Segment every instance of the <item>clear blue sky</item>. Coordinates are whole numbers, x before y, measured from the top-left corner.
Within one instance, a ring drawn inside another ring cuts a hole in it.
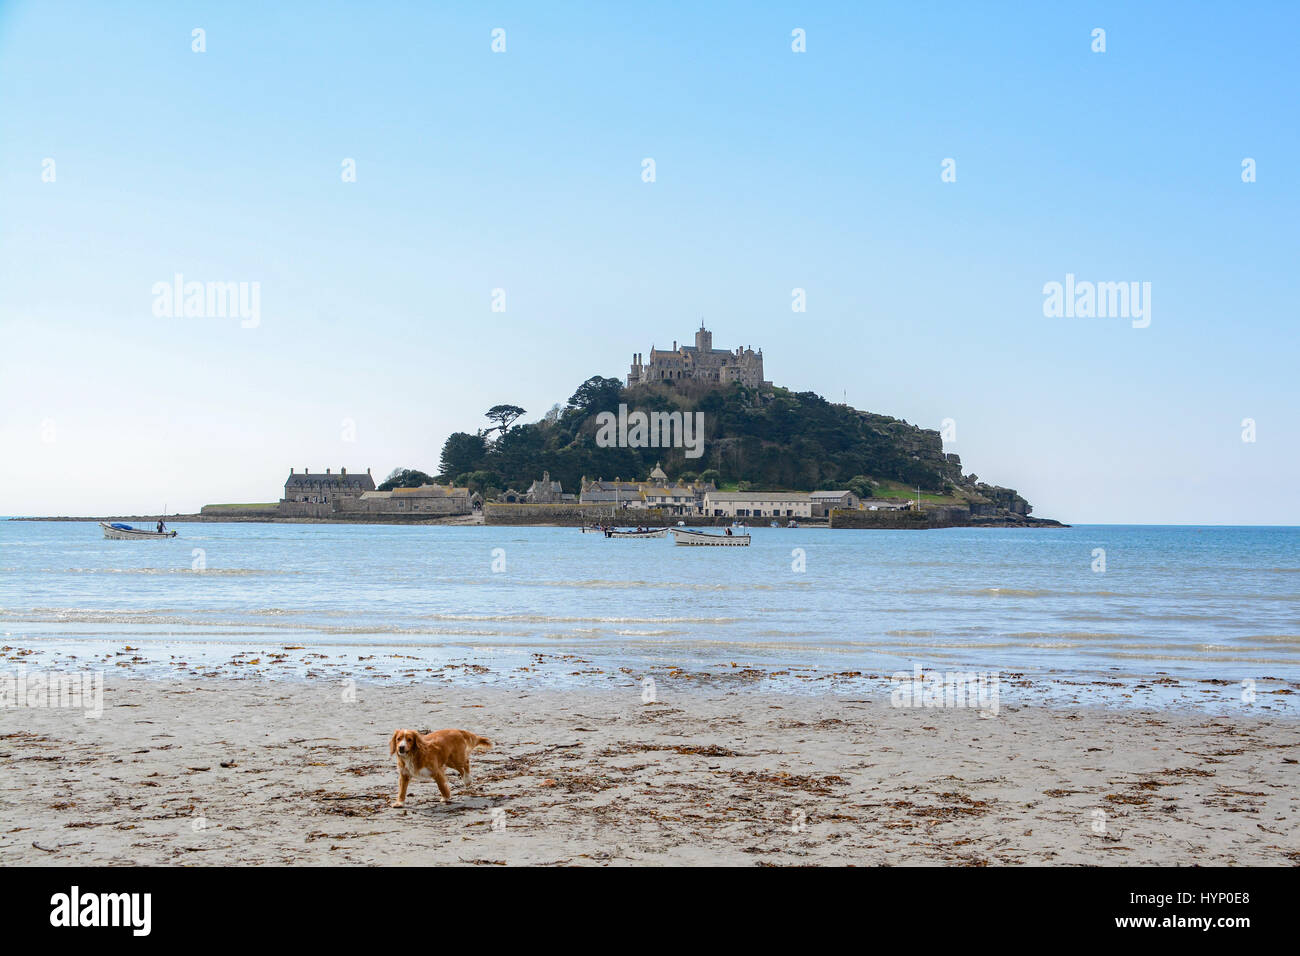
[[[275,501],[290,467],[435,468],[447,433],[479,427],[490,404],[513,402],[537,418],[590,374],[625,375],[632,352],[689,339],[703,315],[719,347],[762,346],[769,379],[934,428],[952,417],[965,470],[1021,490],[1042,514],[1076,522],[1300,523],[1298,359],[1297,13],[1295,4],[707,4],[532,4],[0,3],[0,514],[193,510],[207,501]],[[261,282],[261,325],[247,330],[236,319],[155,317],[151,287],[178,272],[188,280]],[[1152,283],[1152,322],[1044,317],[1042,286],[1065,278]],[[807,289],[807,314],[791,313],[792,288]],[[807,31],[807,53],[790,51],[792,29]],[[490,312],[492,289],[505,288],[507,312]],[[1258,182],[1241,182],[1244,157],[1256,159]],[[341,182],[343,159],[356,159],[357,183]],[[1256,420],[1257,442],[1241,442],[1242,419]],[[657,182],[641,182],[643,158],[656,160]],[[206,53],[191,52],[193,28],[206,30]],[[506,29],[506,53],[490,50],[495,27]],[[1095,27],[1106,29],[1106,53],[1091,52]],[[947,157],[956,160],[957,182],[939,180]],[[44,159],[55,160],[55,183],[41,181]]]

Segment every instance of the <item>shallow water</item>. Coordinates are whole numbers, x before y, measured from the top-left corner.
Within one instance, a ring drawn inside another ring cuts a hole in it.
[[[130,646],[141,660],[228,661],[236,652],[299,646],[335,659],[366,660],[370,672],[477,659],[514,667],[541,655],[572,655],[604,667],[705,669],[733,663],[773,671],[896,673],[922,667],[1050,675],[1082,682],[1118,674],[1229,682],[1229,694],[1245,679],[1300,680],[1300,529],[1089,526],[1061,530],[987,529],[855,532],[755,527],[750,549],[675,548],[670,539],[610,540],[575,529],[230,523],[177,524],[178,538],[165,541],[108,541],[92,523],[0,522],[0,628],[6,645],[37,649],[30,662],[71,653],[98,656]],[[1097,548],[1105,549],[1105,572],[1094,571]]]

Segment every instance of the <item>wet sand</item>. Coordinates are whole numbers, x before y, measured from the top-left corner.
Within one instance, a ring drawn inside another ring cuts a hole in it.
[[[731,692],[661,682],[655,702],[643,702],[641,685],[573,691],[243,679],[153,680],[122,675],[106,682],[102,717],[88,720],[78,709],[0,709],[0,862],[7,864],[349,864],[1124,865],[1296,865],[1300,859],[1300,723],[1287,716],[1005,705],[994,718],[969,709],[894,709],[886,699],[778,694],[751,688]],[[495,748],[475,758],[472,789],[450,774],[453,801],[442,805],[432,782],[413,783],[405,809],[391,809],[397,779],[386,741],[395,728],[463,727],[492,738]]]

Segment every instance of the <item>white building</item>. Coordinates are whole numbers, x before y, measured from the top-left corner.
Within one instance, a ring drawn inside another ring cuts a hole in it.
[[[767,517],[812,517],[812,500],[807,492],[725,492],[711,491],[704,496],[704,514],[711,516],[718,516],[748,518]]]

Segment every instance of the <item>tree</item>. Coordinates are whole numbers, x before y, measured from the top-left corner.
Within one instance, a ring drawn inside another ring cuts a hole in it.
[[[473,434],[458,432],[450,435],[444,444],[440,459],[441,474],[446,478],[482,468],[488,451],[485,437],[481,434]]]
[[[503,435],[508,431],[512,423],[525,414],[526,410],[519,406],[507,404],[500,404],[492,407],[484,414],[489,420],[496,423],[495,427],[487,431],[498,430]]]
[[[435,483],[435,479],[422,471],[403,468],[394,470],[384,482],[377,487],[379,491],[390,491],[396,488],[409,488],[418,487],[422,485]]]
[[[568,401],[568,405],[585,413],[592,414],[602,411],[616,412],[623,389],[621,379],[593,376],[578,387]]]
[[[459,486],[468,488],[473,492],[480,492],[486,499],[490,492],[494,493],[499,487],[499,479],[495,473],[484,470],[478,470],[458,476],[454,482]]]
[[[721,480],[721,475],[719,471],[715,469],[707,469],[700,474],[700,481],[704,483],[711,483],[716,486]]]
[[[863,475],[856,475],[846,483],[846,488],[861,499],[865,499],[873,497],[877,486],[867,477]]]

